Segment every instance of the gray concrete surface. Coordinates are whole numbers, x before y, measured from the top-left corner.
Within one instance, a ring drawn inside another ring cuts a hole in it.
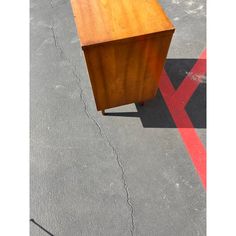
[[[30,216],[36,222],[53,235],[60,236],[122,236],[130,235],[149,236],[201,236],[206,235],[206,216],[205,192],[182,141],[177,129],[169,124],[145,126],[147,121],[138,116],[102,116],[96,110],[83,56],[77,36],[73,16],[69,2],[62,0],[31,0],[31,16],[30,20],[31,34],[31,53],[30,112],[31,116],[30,191]],[[205,46],[205,0],[161,0],[162,5],[177,28],[169,54],[167,58],[182,59],[197,58]],[[32,222],[30,232],[32,236],[51,235]],[[136,112],[138,108],[134,104],[110,110],[118,112]],[[196,129],[205,144],[205,126]],[[145,109],[149,109],[151,102]]]

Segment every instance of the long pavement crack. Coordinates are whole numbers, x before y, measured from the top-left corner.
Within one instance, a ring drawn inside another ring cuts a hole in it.
[[[49,0],[49,5],[50,3],[51,8],[54,8],[53,1],[51,0]]]
[[[30,219],[30,223],[31,222],[37,226],[41,229],[48,234],[52,236],[54,236],[54,235],[42,226],[33,219]]]
[[[121,160],[117,151],[115,147],[111,142],[106,134],[102,129],[101,126],[96,119],[92,116],[88,110],[88,106],[84,95],[84,91],[81,84],[82,84],[80,77],[77,72],[77,71],[76,67],[66,55],[64,52],[63,48],[59,45],[57,34],[56,36],[54,25],[52,24],[53,25],[49,28],[51,29],[55,47],[59,52],[61,59],[67,61],[70,66],[72,70],[72,72],[76,79],[77,84],[80,90],[80,98],[83,104],[86,115],[90,120],[92,120],[98,129],[101,136],[112,150],[115,157],[116,157],[116,161],[121,171],[121,177],[123,185],[124,190],[126,195],[126,202],[130,209],[131,224],[130,231],[132,236],[133,236],[135,231],[134,214],[134,208],[132,204],[128,187],[125,174],[125,170]]]

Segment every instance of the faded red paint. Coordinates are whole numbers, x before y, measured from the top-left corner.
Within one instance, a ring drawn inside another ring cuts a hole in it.
[[[198,87],[201,82],[201,75],[204,76],[206,73],[206,48],[200,56],[198,60],[190,72],[185,78],[177,90],[175,90],[167,74],[164,69],[162,74],[159,87],[166,104],[176,125],[191,159],[198,174],[205,189],[206,187],[206,150],[199,137],[186,111],[185,112],[185,107],[189,101],[191,97]],[[196,77],[195,75],[200,75]]]

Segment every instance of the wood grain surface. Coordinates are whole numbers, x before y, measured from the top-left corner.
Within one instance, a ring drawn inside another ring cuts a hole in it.
[[[155,97],[161,72],[162,71],[174,30],[173,26],[156,0],[71,0],[72,7],[80,40],[84,53],[95,100],[98,111],[127,104],[145,101]]]
[[[155,97],[158,83],[168,50],[172,35],[167,35],[159,38],[152,38],[140,40],[134,40],[129,42],[123,43],[100,45],[88,48],[84,50],[86,60],[92,86],[98,111],[131,103],[145,101]]]
[[[80,40],[82,47],[90,45],[133,37],[143,35],[161,32],[174,29],[174,27],[164,12],[160,4],[155,0],[71,0],[71,3]]]

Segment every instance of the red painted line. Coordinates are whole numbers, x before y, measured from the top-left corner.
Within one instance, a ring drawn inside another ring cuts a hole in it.
[[[192,69],[187,75],[181,84],[178,89],[175,93],[175,98],[173,99],[179,99],[177,100],[181,101],[182,106],[186,106],[189,100],[202,81],[202,79],[205,75],[206,71],[206,61],[205,59],[201,59],[203,58],[205,54],[205,49],[204,51],[200,56],[200,57]]]
[[[185,107],[191,97],[201,82],[201,78],[206,72],[206,60],[204,60],[206,57],[206,49],[200,56],[198,60],[191,71],[185,78],[177,90],[175,90],[167,74],[164,69],[160,81],[160,90],[167,106],[176,125],[191,159],[205,189],[206,187],[206,150],[194,128],[194,127],[186,111],[185,112]]]

